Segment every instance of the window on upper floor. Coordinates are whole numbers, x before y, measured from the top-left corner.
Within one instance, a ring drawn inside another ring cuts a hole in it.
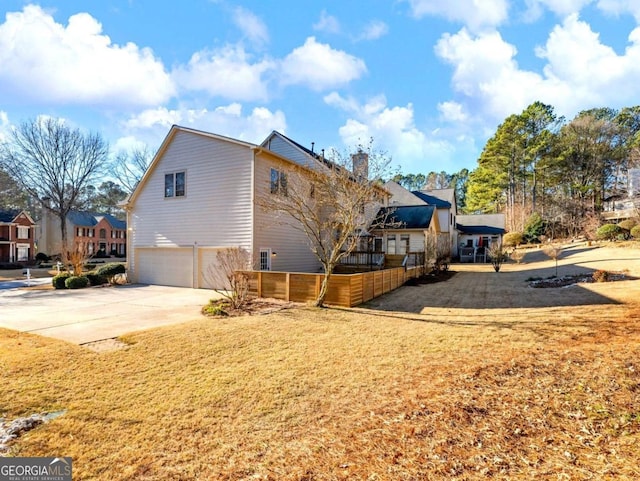
[[[105,239],[106,237],[106,229],[100,229],[99,233],[99,237],[102,239]]]
[[[20,226],[18,227],[17,228],[17,238],[20,239],[27,239],[29,238],[29,234],[30,228],[26,226]]]
[[[272,167],[270,177],[270,190],[272,194],[278,194],[287,195],[287,174]]]
[[[181,197],[185,196],[186,190],[186,174],[184,171],[166,174],[165,175],[165,181],[164,196],[165,198],[176,197]]]

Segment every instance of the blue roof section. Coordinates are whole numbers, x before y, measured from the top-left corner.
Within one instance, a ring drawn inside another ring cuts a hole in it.
[[[412,193],[425,202],[430,205],[435,206],[438,208],[451,208],[451,203],[420,191],[412,191]]]
[[[101,217],[105,218],[113,228],[126,230],[126,222],[118,219],[110,214],[93,213],[77,211],[70,211],[67,217],[70,222],[76,226],[91,227],[97,225]]]
[[[489,226],[484,225],[478,226],[467,226],[456,224],[456,229],[463,234],[472,235],[502,235],[506,232],[505,229]]]
[[[397,229],[426,229],[430,226],[436,207],[432,205],[420,205],[418,206],[384,207],[379,210],[377,218],[384,224],[381,226],[377,226],[377,228]]]
[[[7,223],[9,223],[13,221],[20,212],[21,211],[15,210],[9,210],[7,211],[0,211],[0,222]]]

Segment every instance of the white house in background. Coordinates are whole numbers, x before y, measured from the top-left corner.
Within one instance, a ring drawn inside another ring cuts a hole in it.
[[[487,262],[487,256],[486,252],[487,248],[496,243],[501,244],[505,229],[506,222],[504,214],[477,214],[473,215],[457,215],[457,229],[459,232],[459,254],[461,262]]]
[[[316,272],[322,267],[309,247],[307,239],[301,231],[283,223],[274,222],[272,216],[256,205],[256,198],[276,194],[286,183],[286,172],[295,162],[312,167],[316,159],[302,151],[299,158],[288,158],[277,153],[289,144],[283,135],[272,133],[271,149],[211,133],[173,125],[144,176],[126,203],[128,230],[127,245],[129,276],[135,282],[198,288],[220,287],[212,285],[208,271],[215,268],[217,251],[225,247],[241,247],[251,252],[254,269],[300,272]]]
[[[435,230],[440,239],[440,244],[447,247],[453,258],[458,255],[457,248],[458,244],[457,237],[458,232],[455,228],[455,222],[457,210],[454,189],[445,189],[410,191],[393,181],[389,181],[383,186],[391,193],[390,205],[398,210],[402,216],[409,215],[415,215],[418,211],[405,208],[413,206],[431,206],[435,211],[437,222],[430,221],[429,225],[425,227],[424,232]],[[425,239],[424,234],[420,235],[415,232],[412,237],[410,249],[415,250],[419,248],[423,252]],[[385,233],[385,238],[396,233],[390,230]]]

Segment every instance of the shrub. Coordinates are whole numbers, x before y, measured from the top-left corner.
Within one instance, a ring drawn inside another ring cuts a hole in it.
[[[544,235],[546,227],[546,223],[539,214],[534,212],[529,218],[526,223],[524,227],[523,234],[524,238],[528,243],[532,243],[540,241],[540,236]]]
[[[610,274],[608,271],[604,270],[596,270],[592,275],[594,282],[606,282],[610,280]]]
[[[495,243],[490,246],[488,250],[489,257],[495,271],[499,273],[501,266],[509,257],[506,251],[503,250],[501,245]]]
[[[89,281],[92,286],[97,286],[105,284],[109,281],[108,280],[105,276],[97,274],[94,272],[90,272],[85,274],[85,276]]]
[[[514,249],[510,254],[510,258],[518,264],[520,264],[523,260],[525,256],[525,252],[521,250]]]
[[[223,317],[229,315],[226,310],[229,306],[228,302],[213,299],[208,302],[210,303],[203,307],[201,311],[203,315],[219,317]]]
[[[54,276],[52,280],[52,284],[55,289],[66,289],[66,280],[73,276],[68,272],[61,272],[61,273]]]
[[[622,231],[621,227],[615,224],[603,224],[597,231],[597,238],[604,240],[615,240]]]
[[[631,231],[637,224],[636,220],[628,219],[618,223],[619,227],[627,231]]]
[[[630,232],[632,237],[635,239],[640,240],[640,225],[636,225],[638,226],[633,227]]]
[[[88,287],[89,283],[89,279],[85,276],[69,276],[65,281],[65,287],[68,289],[80,289]]]
[[[113,283],[115,277],[119,274],[125,274],[126,270],[125,265],[121,263],[108,263],[100,267],[95,270],[95,274],[106,277],[109,283]]]
[[[48,262],[50,259],[50,257],[44,253],[40,252],[36,254],[35,259],[38,262]]]
[[[519,232],[508,232],[503,237],[503,245],[506,247],[516,247],[523,243],[524,238],[523,233]]]

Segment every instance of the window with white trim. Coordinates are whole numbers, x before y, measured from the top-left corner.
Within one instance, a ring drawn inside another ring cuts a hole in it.
[[[272,253],[270,248],[261,248],[260,251],[260,270],[263,271],[270,271],[271,269],[271,257]]]
[[[185,196],[186,190],[186,174],[183,170],[182,172],[169,173],[165,175],[164,198],[181,197]]]
[[[29,232],[30,228],[26,226],[18,226],[17,231],[17,238],[20,239],[28,239],[29,237]]]
[[[273,194],[280,194],[286,196],[287,194],[287,174],[274,168],[271,168],[270,179],[270,192]]]

